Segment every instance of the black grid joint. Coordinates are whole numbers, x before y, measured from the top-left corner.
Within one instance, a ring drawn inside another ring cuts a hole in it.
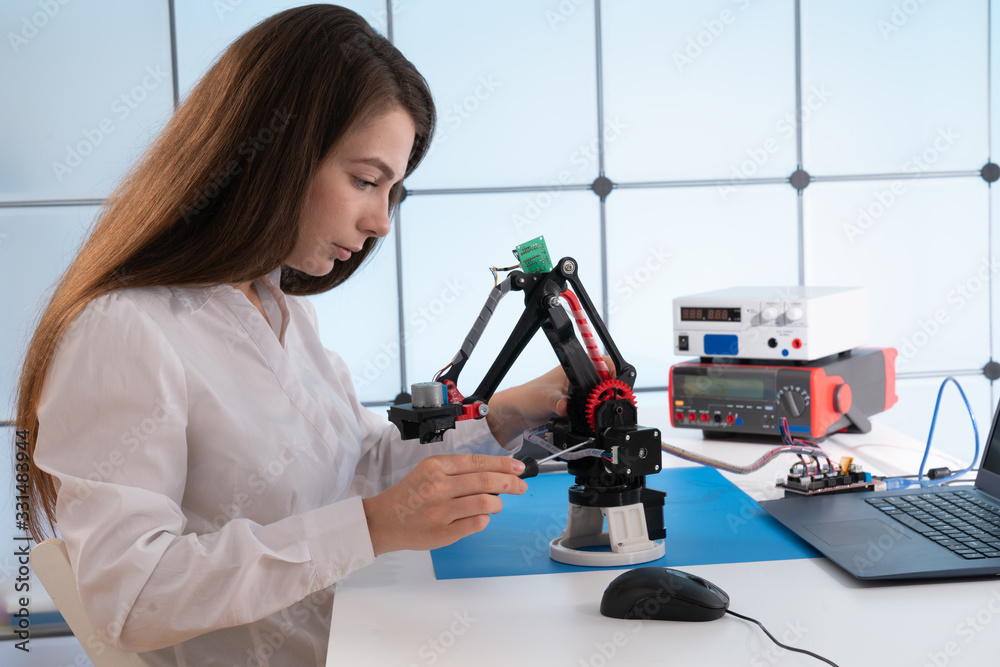
[[[1000,363],[990,360],[983,368],[983,373],[988,380],[992,381],[1000,379]]]
[[[592,191],[599,196],[602,201],[610,194],[614,187],[613,181],[604,176],[600,176],[594,180],[591,186]]]
[[[811,178],[808,172],[800,168],[791,174],[790,179],[790,184],[797,190],[801,192],[803,190],[810,184]]]
[[[1000,165],[988,161],[981,169],[981,177],[988,183],[992,183],[1000,179]]]

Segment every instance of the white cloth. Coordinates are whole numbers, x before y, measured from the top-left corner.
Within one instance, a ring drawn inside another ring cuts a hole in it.
[[[396,428],[358,403],[346,364],[320,344],[314,310],[307,298],[286,296],[278,288],[278,271],[255,282],[270,324],[241,291],[226,285],[191,288],[137,288],[117,291],[90,302],[59,343],[40,403],[35,464],[58,479],[57,522],[67,546],[85,608],[102,640],[142,656],[149,665],[303,666],[325,664],[334,582],[375,560],[361,501],[399,480],[428,454],[464,451],[509,454],[490,434],[484,420],[463,422],[439,444],[400,441]]]

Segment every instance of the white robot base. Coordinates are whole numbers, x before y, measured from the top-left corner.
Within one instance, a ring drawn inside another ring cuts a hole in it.
[[[651,541],[648,536],[643,503],[617,507],[585,507],[570,503],[567,526],[562,535],[550,542],[550,557],[555,561],[571,565],[593,567],[607,567],[638,564],[655,560],[666,554],[664,541]],[[610,551],[592,551],[584,548],[599,546],[609,547]],[[606,517],[609,530],[603,530]]]

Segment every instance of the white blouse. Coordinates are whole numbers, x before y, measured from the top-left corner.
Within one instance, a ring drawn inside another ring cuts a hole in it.
[[[87,612],[100,639],[142,656],[149,665],[301,666],[325,664],[334,582],[375,560],[361,500],[398,481],[427,455],[454,452],[510,453],[493,439],[484,420],[463,422],[440,443],[402,442],[395,427],[359,404],[346,364],[320,344],[314,309],[307,298],[283,295],[277,271],[255,282],[268,320],[240,291],[230,286],[134,288],[114,292],[90,302],[59,343],[40,401],[35,464],[58,479],[57,519]],[[344,327],[364,314],[344,313]]]

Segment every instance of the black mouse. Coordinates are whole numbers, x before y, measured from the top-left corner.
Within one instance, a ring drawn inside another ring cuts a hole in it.
[[[729,606],[729,596],[715,585],[695,575],[665,567],[642,567],[627,571],[615,578],[608,586],[603,594],[600,610],[601,614],[614,618],[689,621],[707,621],[722,618]]]

